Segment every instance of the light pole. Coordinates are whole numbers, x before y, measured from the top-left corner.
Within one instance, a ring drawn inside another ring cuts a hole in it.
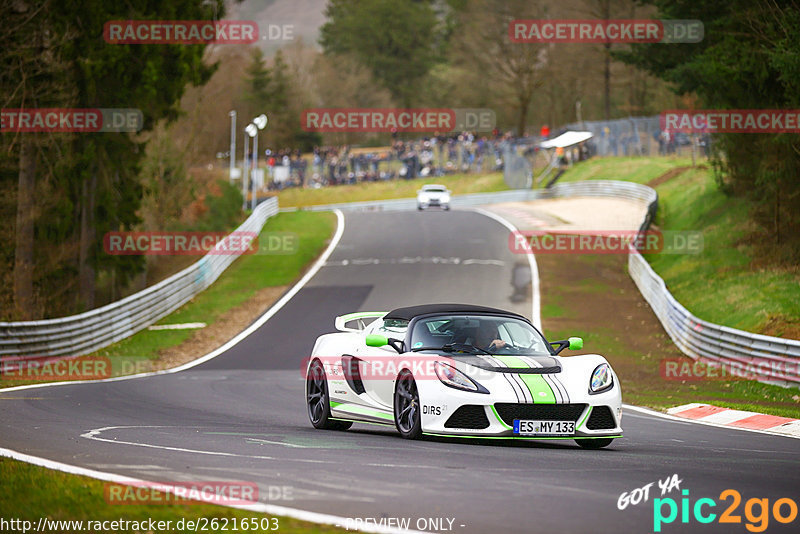
[[[232,183],[235,168],[236,148],[236,123],[237,113],[234,109],[228,113],[231,118],[230,153],[229,178],[229,182]]]
[[[254,161],[253,168],[250,172],[248,190],[254,198],[255,192],[253,185],[255,181],[254,178],[254,172],[257,167]],[[258,129],[254,124],[250,123],[245,129],[246,135],[253,139],[257,134]],[[250,153],[252,154],[257,150],[254,142],[253,144],[254,151]],[[254,207],[252,197],[251,198],[251,210]],[[245,204],[246,202],[246,194],[245,196]],[[255,155],[257,156],[257,152]]]
[[[267,125],[268,119],[265,114],[262,114],[255,118],[254,118],[252,123],[248,127],[248,134],[252,137],[254,137],[254,175],[257,175],[258,171],[258,131],[263,129]],[[255,180],[252,180],[253,186],[251,201],[251,210],[254,210],[256,206],[256,199]]]
[[[242,184],[243,203],[242,208],[243,212],[247,207],[247,187],[249,161],[248,148],[248,134],[245,128],[243,149],[244,157],[243,165]]]

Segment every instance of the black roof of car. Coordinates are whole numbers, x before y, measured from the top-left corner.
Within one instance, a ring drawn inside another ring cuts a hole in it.
[[[410,320],[419,316],[432,314],[463,313],[487,314],[509,316],[520,318],[527,322],[531,322],[527,318],[517,313],[490,307],[464,304],[428,304],[398,308],[387,313],[383,319],[389,319]]]

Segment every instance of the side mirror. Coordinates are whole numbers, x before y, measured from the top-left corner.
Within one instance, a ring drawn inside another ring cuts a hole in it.
[[[397,353],[404,353],[403,341],[377,334],[368,334],[365,341],[367,346],[374,347],[383,347],[387,345],[391,346]]]
[[[366,345],[372,347],[380,347],[384,346],[388,344],[388,337],[377,334],[370,334],[366,336]]]
[[[564,340],[552,342],[550,344],[555,346],[555,354],[558,354],[565,349],[568,348],[571,350],[579,350],[583,348],[583,342],[582,338],[578,337],[571,337],[567,340]]]
[[[568,339],[569,343],[569,347],[567,347],[571,350],[579,350],[583,348],[583,339],[579,337],[571,337]]]

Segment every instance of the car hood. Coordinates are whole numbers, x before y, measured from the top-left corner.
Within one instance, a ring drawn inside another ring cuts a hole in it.
[[[561,364],[558,359],[552,356],[540,355],[517,356],[507,355],[465,355],[452,358],[455,361],[485,370],[503,373],[526,374],[552,374],[561,372],[562,368]]]

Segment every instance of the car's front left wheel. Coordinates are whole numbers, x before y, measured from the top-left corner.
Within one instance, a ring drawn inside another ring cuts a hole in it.
[[[405,439],[417,439],[422,435],[421,416],[421,411],[417,387],[413,376],[408,370],[404,370],[398,377],[396,381],[394,399],[394,416],[396,428]]]
[[[319,360],[314,360],[309,368],[306,379],[306,389],[307,405],[309,418],[313,426],[318,429],[337,430],[345,430],[351,426],[353,422],[332,420],[331,416],[327,382],[323,365]]]

